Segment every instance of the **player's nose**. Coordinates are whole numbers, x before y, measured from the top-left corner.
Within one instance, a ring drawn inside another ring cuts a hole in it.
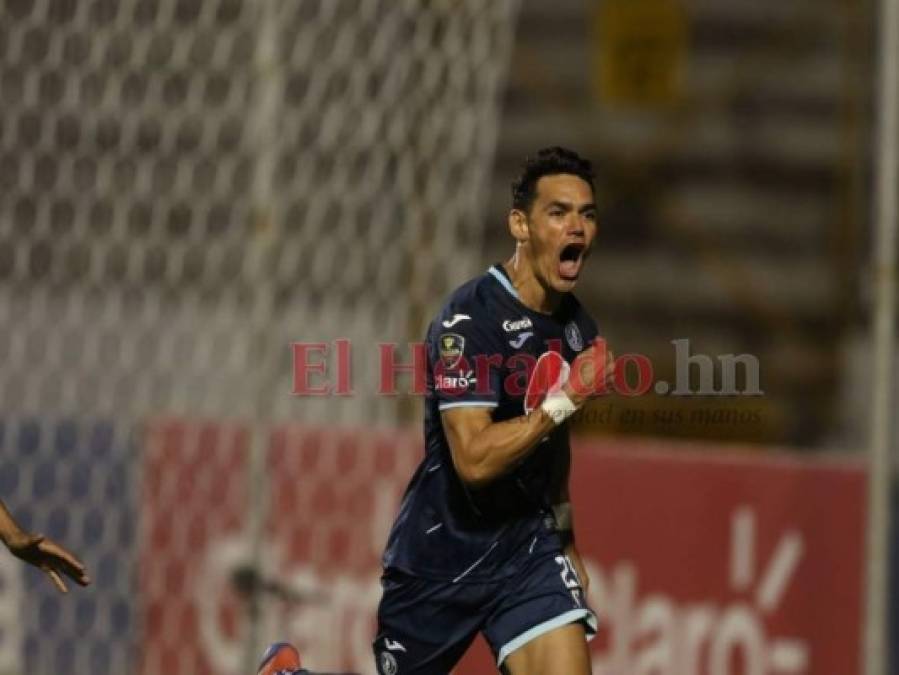
[[[578,214],[574,214],[574,216],[569,218],[565,230],[565,236],[569,239],[579,239],[584,240],[587,235],[587,230],[585,220],[583,217]]]

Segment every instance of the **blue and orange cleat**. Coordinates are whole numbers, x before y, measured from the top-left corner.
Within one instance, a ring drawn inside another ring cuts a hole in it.
[[[265,651],[261,662],[258,668],[257,675],[358,675],[353,673],[332,674],[308,671],[301,666],[300,654],[296,647],[286,642],[277,642],[270,645]]]
[[[256,675],[297,675],[308,672],[301,668],[301,661],[299,651],[291,644],[284,642],[277,642],[270,645],[265,651]]]

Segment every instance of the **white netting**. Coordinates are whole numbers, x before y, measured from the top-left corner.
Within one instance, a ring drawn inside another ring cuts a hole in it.
[[[492,163],[498,99],[517,6],[516,0],[6,0],[0,4],[0,407],[3,411],[0,493],[24,524],[62,539],[85,557],[97,581],[94,590],[59,601],[38,578],[16,566],[0,566],[0,672],[125,672],[134,664],[148,617],[140,605],[197,592],[164,578],[171,556],[188,554],[180,544],[146,556],[147,515],[138,507],[147,489],[148,439],[158,419],[215,420],[246,429],[248,453],[262,468],[271,425],[286,419],[390,427],[398,422],[397,400],[375,395],[377,342],[420,340],[427,312],[456,284],[474,273],[481,233],[482,190]],[[340,336],[353,340],[353,397],[336,400],[291,398],[290,341],[329,341]],[[265,494],[267,477],[245,487],[253,462],[243,463],[229,477],[228,508],[254,508],[253,493]],[[175,484],[197,468],[194,454],[171,455],[155,489],[178,496]],[[200,672],[178,658],[140,653],[146,673]],[[314,490],[331,475],[297,474],[297,491]],[[364,480],[365,462],[343,469],[355,481]],[[21,612],[17,579],[24,575],[29,600]],[[386,479],[401,483],[408,475],[399,471]],[[138,577],[150,579],[137,594]]]

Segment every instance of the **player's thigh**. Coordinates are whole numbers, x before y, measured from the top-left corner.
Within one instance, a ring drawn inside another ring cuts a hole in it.
[[[548,644],[571,655],[575,662],[588,660],[586,640],[596,634],[597,618],[585,601],[585,594],[571,562],[561,551],[549,549],[528,559],[519,573],[502,586],[486,624],[484,632],[500,667],[518,651],[525,651],[527,664],[540,656]]]
[[[530,641],[510,654],[503,662],[502,670],[505,675],[591,675],[591,666],[589,652],[585,636],[584,626],[580,623],[572,623],[554,629]]]
[[[484,589],[478,585],[462,585],[413,577],[394,571],[388,571],[382,579],[383,594],[378,610],[378,631],[372,647],[380,675],[445,675],[449,673],[470,645],[485,620],[477,610],[484,605]]]

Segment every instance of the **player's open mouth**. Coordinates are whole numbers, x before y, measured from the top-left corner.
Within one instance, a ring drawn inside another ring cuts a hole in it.
[[[560,253],[559,272],[560,277],[564,280],[571,281],[576,281],[578,277],[584,257],[586,248],[585,244],[579,243],[573,243],[565,246]]]

